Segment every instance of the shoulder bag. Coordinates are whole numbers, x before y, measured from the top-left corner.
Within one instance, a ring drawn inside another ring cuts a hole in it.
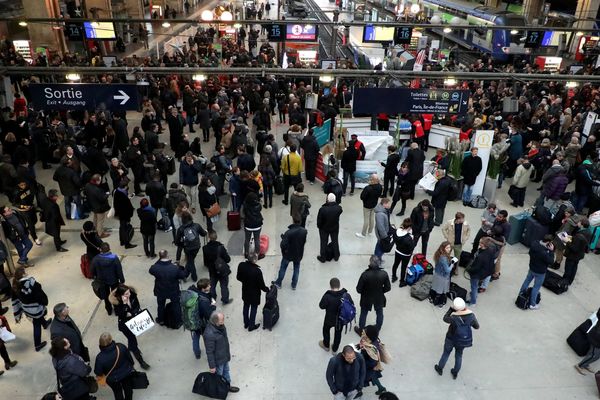
[[[129,378],[131,385],[132,389],[146,389],[149,385],[149,381],[145,372],[137,371],[134,370],[129,376]]]
[[[108,377],[112,372],[116,366],[119,360],[120,356],[120,350],[118,344],[116,346],[117,352],[117,356],[114,363],[112,367],[106,375],[96,376],[96,380],[99,386],[106,386],[107,384],[107,379]]]

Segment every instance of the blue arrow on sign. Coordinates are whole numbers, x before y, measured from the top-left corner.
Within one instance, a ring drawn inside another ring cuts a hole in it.
[[[32,103],[35,110],[94,110],[100,107],[107,109],[128,110],[137,110],[138,104],[138,90],[137,85],[131,84],[82,84],[78,83],[66,84],[41,84],[29,84]]]

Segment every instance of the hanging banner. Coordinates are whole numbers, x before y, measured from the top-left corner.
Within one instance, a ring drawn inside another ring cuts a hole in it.
[[[494,132],[493,130],[477,130],[473,147],[478,147],[478,155],[481,159],[482,163],[482,168],[473,187],[472,194],[473,196],[478,195],[482,195],[486,177],[492,144],[493,144]]]

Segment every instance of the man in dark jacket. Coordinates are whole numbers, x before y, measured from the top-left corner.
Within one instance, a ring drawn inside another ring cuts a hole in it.
[[[229,267],[229,263],[231,259],[224,245],[218,241],[217,232],[211,229],[208,233],[209,242],[203,247],[203,255],[204,265],[208,268],[210,280],[210,295],[213,299],[217,299],[216,288],[217,283],[219,283],[221,292],[221,300],[224,305],[231,303],[233,300],[230,298],[228,285],[229,281],[229,275],[231,271]],[[219,257],[222,260],[218,261],[227,265],[226,271],[217,271],[216,266],[216,262]]]
[[[92,260],[91,267],[92,276],[102,284],[100,294],[105,303],[105,307],[109,315],[112,315],[112,305],[109,300],[110,292],[116,288],[121,283],[125,283],[121,262],[116,254],[111,253],[109,243],[103,242],[101,246],[101,253],[99,254]]]
[[[85,362],[90,362],[90,357],[89,352],[86,346],[83,344],[81,332],[76,324],[71,318],[69,314],[70,308],[64,303],[59,303],[55,305],[53,310],[54,316],[50,325],[51,341],[57,337],[63,337],[69,341],[72,352],[82,357]]]
[[[575,278],[579,263],[584,257],[591,239],[591,234],[589,230],[589,219],[582,217],[578,221],[577,226],[573,231],[571,237],[571,241],[567,243],[564,254],[565,262],[565,271],[563,278],[571,285]]]
[[[397,152],[397,147],[391,144],[388,148],[388,156],[386,161],[380,163],[384,168],[384,187],[383,192],[381,195],[382,198],[388,196],[388,187],[389,189],[389,196],[392,197],[394,193],[395,180],[398,173],[398,165],[400,162],[400,156]]]
[[[332,256],[335,261],[339,260],[340,255],[338,238],[339,232],[339,223],[340,217],[343,211],[341,206],[336,203],[336,196],[332,193],[327,194],[327,201],[319,210],[317,218],[317,226],[319,230],[320,242],[320,255],[316,258],[323,263],[327,261],[327,254],[329,246],[331,246],[333,252]],[[329,238],[331,238],[331,242],[329,244]]]
[[[350,190],[350,195],[354,195],[355,183],[355,179],[356,163],[358,159],[358,153],[352,143],[351,141],[348,145],[347,149],[343,152],[341,162],[341,167],[343,171],[343,195],[345,195],[347,189],[348,181],[348,177],[350,180],[351,187]]]
[[[288,229],[285,233],[281,235],[282,240],[280,246],[282,253],[282,259],[277,279],[272,282],[280,290],[288,266],[291,261],[293,264],[293,272],[291,285],[293,290],[295,290],[298,282],[300,265],[301,259],[302,261],[307,235],[307,230],[301,226],[301,221],[294,219],[294,223],[288,227]]]
[[[325,310],[325,314],[322,331],[323,333],[323,340],[319,341],[319,346],[326,351],[330,349],[336,354],[341,340],[343,326],[338,319],[341,301],[342,297],[345,295],[348,300],[353,303],[352,298],[345,288],[341,288],[340,282],[338,278],[332,278],[330,281],[330,289],[322,297],[319,304],[320,309]],[[334,339],[330,346],[330,332],[331,328],[334,328]]]
[[[198,175],[202,170],[202,165],[198,159],[191,152],[187,152],[183,160],[181,161],[179,171],[179,183],[183,186],[189,202],[192,213],[195,213],[195,209],[198,199],[198,189],[199,179]]]
[[[237,167],[242,171],[249,171],[247,172],[253,171],[256,167],[256,163],[252,155],[248,154],[245,146],[241,145],[237,148],[237,156],[238,154],[237,163]]]
[[[60,209],[57,203],[58,197],[58,191],[54,189],[51,189],[41,205],[43,212],[43,219],[45,222],[45,232],[49,235],[53,237],[56,251],[61,252],[69,251],[63,247],[62,247],[66,240],[62,240],[60,236],[61,232],[61,226],[65,225],[64,221],[60,212]]]
[[[409,168],[408,177],[410,184],[411,191],[410,195],[410,199],[414,199],[414,190],[415,186],[418,182],[423,176],[423,167],[425,159],[425,153],[419,148],[419,144],[415,142],[412,142],[410,148],[407,153],[407,156],[405,160],[408,164]]]
[[[412,210],[410,218],[412,223],[412,230],[414,237],[414,241],[415,245],[421,238],[421,254],[427,254],[428,241],[434,226],[434,218],[435,212],[431,203],[428,199],[424,199]]]
[[[104,223],[107,213],[111,208],[108,201],[109,193],[105,192],[100,186],[102,178],[99,174],[95,174],[85,186],[84,190],[92,211],[93,213],[93,222],[96,229],[101,238],[105,238],[111,235],[109,233],[104,231]]]
[[[308,133],[301,141],[300,146],[303,150],[305,165],[305,169],[306,179],[312,184],[314,184],[315,180],[316,163],[319,154],[320,148],[314,136],[313,129],[311,128]]]
[[[537,301],[538,294],[543,284],[548,267],[554,262],[554,254],[553,235],[545,235],[542,241],[533,241],[530,246],[529,254],[530,258],[529,265],[529,271],[520,289],[519,293],[525,293],[531,281],[535,279],[534,285],[529,298],[529,309],[535,310],[539,308]]]
[[[575,210],[580,214],[586,205],[589,197],[592,193],[593,187],[600,185],[600,181],[597,180],[592,170],[592,163],[588,158],[576,169],[575,197],[573,203]]]
[[[476,253],[472,263],[468,270],[470,277],[470,284],[471,288],[470,299],[468,302],[473,307],[476,303],[479,286],[479,282],[492,275],[495,269],[495,260],[496,250],[491,238],[489,237],[483,237],[479,242],[479,249]]]
[[[446,170],[438,170],[438,176],[439,178],[435,185],[434,189],[431,193],[432,198],[431,199],[432,206],[434,207],[434,226],[440,226],[444,222],[444,218],[445,208],[449,199],[450,190],[451,188],[452,182],[450,178],[446,176]]]
[[[474,146],[471,150],[471,154],[464,158],[461,165],[461,173],[463,177],[464,187],[462,198],[464,207],[471,203],[471,200],[473,187],[476,182],[478,176],[482,169],[482,161],[478,155],[478,148]]]
[[[210,373],[216,373],[224,377],[231,384],[229,364],[231,358],[229,342],[226,328],[224,324],[224,314],[215,311],[211,315],[207,326],[204,332],[203,336],[209,369]],[[229,391],[233,393],[239,392],[239,388],[234,386],[230,386]]]
[[[177,315],[174,316],[174,321],[181,321],[180,308],[180,298],[179,279],[185,279],[189,276],[189,272],[177,265],[171,262],[167,250],[159,250],[159,260],[149,268],[149,273],[155,277],[154,290],[154,294],[157,299],[157,316],[156,320],[160,325],[164,324],[165,318],[165,303],[168,298],[174,305],[174,309]]]
[[[129,136],[127,130],[127,123],[121,116],[120,112],[115,112],[113,115],[112,127],[113,127],[115,135],[113,149],[113,157],[117,157],[120,152],[122,156],[125,154],[127,147],[129,143]]]
[[[167,198],[167,192],[165,187],[161,181],[160,173],[157,172],[152,175],[152,181],[146,185],[145,191],[150,200],[151,206],[156,210],[160,210],[162,221],[162,229],[166,232],[170,232],[172,229],[170,218],[166,208]]]
[[[216,309],[215,301],[210,294],[211,289],[210,280],[202,277],[195,285],[191,285],[188,290],[195,293],[198,296],[197,301],[197,309],[199,318],[201,325],[199,330],[192,330],[191,332],[193,349],[196,359],[201,359],[200,338],[205,330],[211,315]]]
[[[71,168],[72,160],[65,157],[62,161],[61,165],[58,167],[53,176],[54,181],[58,182],[60,190],[64,198],[64,202],[65,212],[67,219],[71,219],[71,207],[72,203],[76,204],[79,213],[82,213],[80,193],[81,185],[81,181],[78,173]]]
[[[358,354],[352,346],[348,345],[344,347],[342,352],[332,357],[329,362],[326,372],[326,379],[332,394],[334,395],[334,400],[353,400],[362,389],[364,382],[366,371],[364,357],[359,352]]]
[[[191,275],[193,282],[198,280],[195,263],[195,259],[201,247],[200,238],[206,236],[207,232],[198,224],[194,222],[190,212],[184,212],[181,217],[182,219],[182,225],[178,228],[176,236],[176,245],[182,247],[186,256],[186,269]]]
[[[117,189],[113,192],[115,217],[119,219],[119,235],[120,245],[125,247],[127,249],[135,248],[137,245],[130,244],[133,236],[133,228],[130,223],[134,213],[134,208],[130,200],[128,193],[128,183],[127,179],[122,179]]]
[[[261,300],[261,291],[268,292],[269,288],[265,284],[262,272],[260,268],[256,263],[257,259],[256,253],[250,253],[246,261],[241,262],[238,266],[236,278],[241,282],[242,286],[243,314],[244,320],[244,328],[254,332],[260,325],[255,323],[256,313]]]
[[[369,184],[362,191],[360,197],[362,201],[363,209],[363,222],[362,231],[354,234],[358,237],[363,238],[368,234],[371,234],[374,228],[375,222],[375,214],[374,210],[378,203],[379,198],[382,191],[382,187],[377,174],[372,174],[369,178]]]
[[[367,314],[373,307],[376,313],[376,325],[379,332],[382,326],[384,317],[383,313],[383,309],[386,305],[385,293],[391,290],[391,283],[387,272],[380,267],[380,258],[374,255],[370,257],[368,268],[361,274],[356,288],[357,292],[361,295],[359,325],[354,327],[355,332],[360,336],[366,324]]]
[[[26,220],[17,212],[13,211],[13,209],[7,206],[1,208],[3,218],[2,221],[2,227],[6,236],[13,244],[18,252],[19,258],[17,262],[20,266],[31,267],[35,265],[28,260],[28,254],[34,245],[29,237],[28,226]]]

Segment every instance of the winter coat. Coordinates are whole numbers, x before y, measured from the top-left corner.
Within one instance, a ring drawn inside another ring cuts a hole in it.
[[[384,176],[387,177],[391,178],[396,176],[398,172],[398,165],[400,162],[400,155],[397,153],[392,153],[388,155],[386,162],[381,162],[382,166],[384,166]]]
[[[124,344],[113,342],[105,347],[100,347],[100,352],[96,357],[94,369],[94,374],[97,376],[105,376],[108,383],[113,383],[120,382],[131,374],[134,370],[133,366],[134,364],[133,359],[130,352]],[[115,366],[111,373],[107,376],[112,367]],[[117,345],[119,349],[119,354],[117,354]]]
[[[304,158],[306,161],[313,162],[317,160],[320,150],[320,148],[315,137],[311,135],[306,135],[301,141],[300,147],[301,147],[304,153]]]
[[[375,208],[375,234],[378,240],[380,240],[388,237],[391,227],[389,217],[389,209],[386,209],[382,204],[378,204]]]
[[[174,264],[169,260],[159,260],[149,268],[149,273],[155,278],[154,287],[154,295],[163,298],[172,298],[179,295],[179,280],[188,278],[190,272],[181,267]]]
[[[442,232],[444,239],[451,243],[453,246],[455,243],[455,220],[451,219],[446,222],[442,227]],[[461,244],[467,243],[470,237],[470,226],[467,221],[463,221],[462,225],[461,234]]]
[[[360,276],[356,289],[359,294],[361,294],[360,304],[361,308],[366,308],[370,311],[373,306],[377,308],[386,306],[386,302],[385,293],[391,290],[391,285],[388,273],[384,270],[377,266],[370,266]]]
[[[45,221],[45,232],[49,235],[55,237],[60,236],[60,232],[61,226],[64,226],[65,224],[61,214],[60,209],[57,203],[47,198],[42,203],[43,216],[42,220]]]
[[[508,151],[509,158],[512,160],[516,160],[522,156],[523,154],[523,143],[521,134],[517,132],[510,137],[510,147]]]
[[[478,279],[482,280],[492,275],[495,271],[495,264],[494,260],[496,251],[494,246],[489,247],[489,248],[478,251],[474,258],[470,268],[469,273],[471,279]]]
[[[207,233],[202,226],[192,221],[184,225],[182,225],[177,229],[176,236],[176,246],[183,246],[186,251],[192,251],[200,249],[200,237],[203,237],[207,235]],[[185,229],[190,228],[195,229],[198,239],[191,243],[185,243],[184,237]]]
[[[443,321],[450,324],[446,336],[447,340],[453,341],[457,325],[465,324],[470,326],[475,329],[479,329],[479,324],[476,318],[474,313],[470,310],[466,309],[465,310],[457,311],[450,307],[444,316]]]
[[[157,226],[156,221],[157,215],[156,210],[150,205],[143,208],[137,208],[137,214],[140,220],[140,233],[143,235],[147,235],[152,236],[156,234]]]
[[[78,355],[71,352],[59,359],[52,357],[52,362],[60,384],[60,392],[64,400],[77,400],[89,393],[89,388],[87,382],[83,379],[91,373],[92,368],[86,364],[82,358]]]
[[[325,310],[324,325],[334,326],[338,324],[339,311],[341,300],[344,294],[348,294],[346,297],[350,299],[350,302],[354,303],[350,295],[345,288],[336,291],[332,290],[328,290],[322,297],[319,303],[319,308]]]
[[[296,220],[301,221],[303,217],[309,214],[309,210],[311,206],[308,195],[303,192],[296,192],[294,191],[290,197],[290,213],[292,220]]]
[[[88,257],[90,262],[101,252],[100,247],[103,242],[96,231],[91,232],[82,232],[80,235],[81,240],[83,241],[86,246],[86,253]]]
[[[564,193],[569,183],[569,179],[565,173],[559,171],[559,173],[551,177],[547,182],[543,184],[542,194],[547,198],[554,200],[559,200],[561,195]]]
[[[356,163],[358,158],[358,154],[355,148],[350,146],[343,152],[341,162],[341,167],[345,173],[352,173],[356,171]]]
[[[412,254],[416,244],[414,237],[411,230],[406,230],[398,227],[394,234],[394,239],[395,249],[396,253],[406,256],[410,256]]]
[[[572,238],[571,242],[567,244],[564,254],[565,258],[571,260],[579,261],[583,259],[586,251],[591,240],[591,232],[588,230],[584,230],[576,227],[572,234]]]
[[[529,182],[534,169],[529,162],[525,162],[518,166],[515,171],[512,182],[513,185],[518,188],[526,188]]]
[[[461,166],[461,173],[465,185],[470,186],[474,185],[476,181],[478,176],[482,169],[482,161],[479,156],[475,156],[469,155],[463,159]]]
[[[183,190],[178,188],[174,189],[170,188],[168,192],[167,202],[166,204],[167,210],[170,216],[174,215],[178,204],[182,201],[186,200],[187,196]]]
[[[51,339],[58,337],[65,337],[69,342],[71,351],[78,355],[83,356],[85,347],[82,341],[81,333],[75,322],[68,316],[64,321],[56,317],[51,321],[50,329]]]
[[[77,172],[71,168],[64,165],[58,167],[53,176],[54,181],[58,182],[61,193],[66,197],[69,196],[74,196],[79,194],[81,187],[81,180]]]
[[[283,259],[294,262],[302,260],[307,236],[307,230],[298,224],[293,224],[288,226],[288,230],[282,235],[282,239],[280,245]]]
[[[217,241],[210,241],[205,245],[203,247],[203,259],[204,265],[208,268],[210,277],[216,276],[215,263],[217,256],[221,257],[225,263],[229,263],[231,259],[225,247],[221,242]]]
[[[13,295],[12,301],[14,317],[16,321],[20,320],[23,313],[29,318],[34,319],[43,317],[47,312],[46,307],[48,304],[48,298],[41,285],[32,277],[28,276],[21,279],[18,284]]]
[[[325,232],[339,232],[339,224],[340,216],[343,212],[342,208],[338,203],[328,202],[321,206],[318,213],[317,220],[317,226],[319,230],[323,230]]]
[[[554,261],[554,252],[547,248],[545,244],[540,241],[532,241],[529,252],[530,259],[529,263],[529,267],[531,271],[537,274],[545,274],[548,268]]]
[[[591,165],[583,164],[577,168],[576,173],[575,192],[579,195],[590,195],[593,190],[593,186],[597,186],[600,185],[594,178],[595,178],[591,170]]]
[[[433,207],[429,207],[429,215],[427,221],[425,221],[424,220],[423,212],[420,203],[412,210],[410,218],[412,222],[412,231],[417,234],[421,234],[423,225],[426,222],[427,222],[428,232],[431,232],[434,226],[434,211]]]
[[[166,201],[167,191],[161,181],[154,181],[154,180],[146,184],[145,190],[146,194],[149,198],[151,206],[156,210],[158,210],[165,207]]]
[[[204,330],[203,336],[208,364],[209,368],[215,368],[223,365],[231,360],[230,348],[226,329],[225,325],[219,326],[209,323]]]
[[[122,266],[118,256],[112,253],[100,253],[92,260],[91,267],[92,276],[106,285],[113,286],[119,283],[124,283],[125,281],[123,274]]]
[[[132,289],[130,289],[130,298],[129,304],[120,302],[114,293],[117,291],[112,291],[109,295],[109,300],[114,307],[114,312],[118,319],[119,328],[128,329],[124,323],[141,312],[141,307],[138,298],[137,293]]]
[[[260,201],[257,194],[253,192],[251,192],[246,195],[243,206],[244,214],[244,227],[249,229],[253,229],[262,227],[263,223],[263,217],[261,213],[262,207]]]
[[[352,364],[348,364],[345,360],[341,352],[330,358],[326,372],[326,378],[331,392],[334,394],[341,392],[345,395],[354,390],[361,390],[364,383],[366,372],[365,362],[363,357],[360,353],[356,353],[356,359]]]
[[[97,213],[103,213],[109,211],[111,207],[108,201],[109,196],[102,188],[97,185],[90,183],[85,184],[85,193],[90,205],[92,212]]]
[[[363,208],[370,209],[374,209],[377,205],[383,189],[380,183],[376,183],[374,184],[370,184],[365,187],[362,191],[360,197],[363,204]]]
[[[450,261],[446,255],[442,255],[436,264],[434,269],[434,273],[431,290],[432,290],[439,294],[444,294],[449,291],[450,283],[450,273],[452,269]]]
[[[410,181],[417,182],[423,177],[423,164],[425,160],[425,154],[422,150],[418,149],[409,149],[407,153],[406,161],[409,166],[409,171],[408,173]]]
[[[265,284],[262,272],[260,267],[247,261],[239,263],[237,272],[236,279],[242,283],[242,301],[251,305],[259,305],[261,301],[261,291],[268,292],[269,288]]]
[[[201,164],[197,159],[190,165],[186,160],[182,160],[180,164],[179,173],[179,181],[181,185],[188,186],[198,186],[199,182],[198,174],[201,172],[202,168]]]
[[[126,191],[123,191],[117,188],[113,193],[113,202],[115,217],[122,221],[130,221],[133,216],[134,212],[134,208],[128,195]]]
[[[434,189],[432,193],[431,203],[435,209],[445,209],[446,206],[449,199],[449,192],[452,182],[450,178],[445,176],[436,182]]]

